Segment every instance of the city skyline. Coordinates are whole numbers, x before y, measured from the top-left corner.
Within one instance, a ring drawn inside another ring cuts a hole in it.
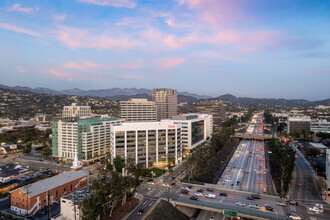
[[[330,80],[329,44],[330,4],[324,1],[247,1],[185,0],[161,1],[115,0],[81,0],[57,2],[51,1],[13,1],[5,0],[0,2],[0,46],[2,50],[0,57],[0,68],[1,84],[12,86],[44,87],[57,90],[77,88],[83,89],[126,88],[169,88],[213,97],[229,93],[240,97],[271,98],[302,98],[310,100],[320,100],[329,98],[330,90],[329,84]]]

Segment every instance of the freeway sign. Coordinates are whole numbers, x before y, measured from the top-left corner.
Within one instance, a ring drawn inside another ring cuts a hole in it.
[[[268,151],[269,154],[273,153],[271,152],[273,151]]]
[[[239,213],[235,211],[229,210],[224,209],[223,212],[224,215],[234,217],[238,217],[239,215]]]

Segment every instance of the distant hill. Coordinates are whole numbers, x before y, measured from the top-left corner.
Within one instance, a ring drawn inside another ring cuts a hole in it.
[[[124,89],[118,88],[99,89],[95,90],[82,90],[78,88],[71,89],[67,90],[62,90],[58,91],[46,88],[37,88],[33,89],[33,88],[17,86],[11,87],[3,85],[0,84],[0,88],[12,89],[19,90],[24,90],[36,93],[44,94],[59,95],[67,95],[80,96],[101,97],[132,96],[140,94],[145,94],[151,96],[152,96],[152,90],[148,89],[140,88],[142,89],[132,88],[122,88]],[[178,95],[189,96],[193,97],[197,99],[201,99],[212,98],[209,96],[199,95],[194,93],[184,92],[178,92]]]

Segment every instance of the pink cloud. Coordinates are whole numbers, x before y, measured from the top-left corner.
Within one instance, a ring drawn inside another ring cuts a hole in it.
[[[9,8],[8,7],[8,11],[15,11],[27,13],[30,14],[28,13],[32,13],[40,9],[38,7],[30,8],[25,8],[21,7],[21,5],[17,3],[13,5]]]
[[[72,73],[67,72],[63,72],[53,69],[49,68],[51,69],[46,70],[52,75],[58,77],[63,78],[70,81],[74,80],[74,77]]]
[[[100,65],[95,63],[85,61],[81,63],[71,62],[69,62],[63,65],[64,68],[76,69],[77,70],[84,71],[88,69],[95,68],[100,68]]]
[[[56,39],[60,41],[63,44],[69,47],[74,48],[83,48],[106,49],[131,49],[138,46],[140,44],[133,40],[124,37],[120,37],[114,38],[105,33],[97,34],[91,34],[89,31],[81,29],[63,26],[60,26],[58,30],[54,31]]]
[[[56,15],[53,16],[54,20],[61,21],[62,21],[66,20],[67,16],[65,13],[64,14],[60,14]]]
[[[185,59],[183,58],[178,57],[176,58],[165,58],[159,59],[159,64],[157,68],[158,69],[162,71],[172,69],[180,65],[185,62]]]
[[[36,37],[41,37],[41,35],[39,33],[35,32],[34,31],[19,27],[16,26],[3,23],[0,23],[0,28],[8,30],[15,32],[22,33]]]
[[[182,47],[188,44],[193,42],[197,42],[200,41],[196,34],[191,34],[184,37],[177,37],[174,35],[169,35],[163,39],[163,42],[169,46],[172,47]]]
[[[135,80],[148,79],[157,78],[161,78],[173,75],[171,74],[159,74],[153,75],[137,74],[126,74],[122,76],[119,78],[124,79]]]
[[[132,0],[78,0],[83,3],[94,4],[100,6],[106,6],[119,7],[123,7],[133,9],[137,6],[136,2]]]
[[[25,70],[23,66],[15,66],[15,68],[18,72],[22,73],[26,71]]]

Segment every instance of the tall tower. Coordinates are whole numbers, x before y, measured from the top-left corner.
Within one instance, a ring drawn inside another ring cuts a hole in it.
[[[174,89],[164,88],[160,88],[162,89],[153,89],[152,99],[155,103],[157,107],[157,120],[160,121],[160,120],[169,118],[173,116],[177,115],[177,91]]]

